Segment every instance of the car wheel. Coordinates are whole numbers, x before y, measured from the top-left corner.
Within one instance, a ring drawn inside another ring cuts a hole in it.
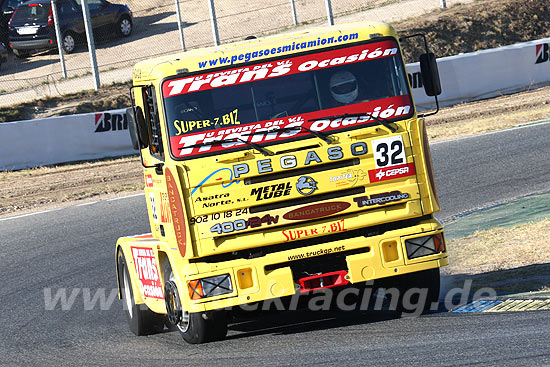
[[[122,300],[124,303],[124,308],[126,311],[130,330],[137,336],[153,334],[161,332],[164,328],[165,320],[165,315],[154,313],[144,304],[136,305],[134,298],[129,273],[122,251],[118,251],[119,281],[121,289]]]
[[[72,53],[75,49],[76,45],[76,41],[75,36],[72,32],[66,32],[62,37],[62,45],[64,52],[68,54]]]
[[[432,309],[432,305],[437,305],[440,291],[440,269],[436,268],[387,278],[382,280],[383,288],[393,288],[397,289],[398,293],[394,295],[390,293],[389,296],[391,300],[389,303],[397,306],[397,311],[404,316],[424,313]]]
[[[30,53],[30,51],[24,50],[14,49],[12,50],[14,54],[17,58],[23,59],[29,57]]]
[[[120,36],[125,37],[129,36],[131,33],[133,29],[133,25],[129,17],[125,16],[124,16],[118,21],[117,28],[118,32]]]

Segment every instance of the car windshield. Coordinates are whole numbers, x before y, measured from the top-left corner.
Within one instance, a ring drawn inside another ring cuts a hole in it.
[[[237,68],[165,81],[163,85],[164,104],[172,155],[176,158],[188,158],[229,149],[248,148],[245,143],[233,141],[223,144],[207,144],[215,140],[227,140],[236,138],[259,144],[271,144],[291,139],[306,137],[311,134],[305,129],[286,130],[279,133],[274,131],[283,127],[302,126],[317,132],[339,131],[362,127],[376,120],[369,116],[342,117],[333,121],[323,119],[323,116],[350,114],[372,114],[375,118],[392,119],[405,118],[413,113],[404,69],[396,42],[391,40],[320,52]]]
[[[12,22],[18,23],[23,22],[47,22],[49,13],[49,4],[27,4],[19,7],[13,16]]]

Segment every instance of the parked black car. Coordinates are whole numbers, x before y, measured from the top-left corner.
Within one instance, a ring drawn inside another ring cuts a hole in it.
[[[49,0],[32,0],[24,3],[17,8],[9,23],[9,44],[16,56],[21,57],[26,57],[34,50],[53,48],[57,47],[56,35],[52,8]],[[112,4],[105,0],[88,0],[92,26],[94,33],[102,31],[112,33],[112,31],[123,37],[129,36],[133,28],[132,13],[126,5]],[[62,47],[67,54],[73,52],[77,43],[85,38],[85,29],[81,6],[81,0],[57,0],[56,4],[62,39]]]
[[[0,0],[0,43],[3,43],[8,48],[8,23],[12,16],[16,8],[27,0]]]

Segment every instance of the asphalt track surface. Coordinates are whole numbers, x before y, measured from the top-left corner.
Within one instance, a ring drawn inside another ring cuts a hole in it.
[[[44,366],[109,365],[149,366],[154,365],[277,365],[405,365],[412,366],[517,365],[550,366],[550,311],[483,314],[458,314],[443,312],[418,317],[398,318],[394,315],[363,312],[318,312],[298,311],[266,314],[264,318],[249,317],[231,325],[227,340],[203,345],[186,345],[176,331],[145,337],[136,337],[129,332],[120,301],[107,299],[103,306],[84,301],[85,294],[96,295],[103,290],[106,297],[113,296],[116,283],[114,272],[114,243],[119,236],[146,232],[148,226],[143,195],[66,208],[54,211],[0,221],[1,244],[0,289],[0,365]],[[549,124],[435,144],[432,151],[444,211],[439,216],[443,219],[471,210],[530,193],[550,190],[550,159]],[[46,293],[54,295],[62,288],[76,295],[70,308],[63,311],[58,303],[53,310],[46,310]]]

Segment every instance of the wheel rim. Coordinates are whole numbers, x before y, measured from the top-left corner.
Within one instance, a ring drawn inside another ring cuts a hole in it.
[[[120,25],[120,29],[121,33],[125,36],[127,36],[131,33],[131,29],[132,27],[131,22],[127,19],[122,19]]]
[[[75,44],[74,38],[70,35],[65,35],[65,37],[63,39],[63,46],[65,50],[65,51],[70,52],[74,50]]]
[[[124,297],[126,304],[128,313],[129,313],[131,319],[133,316],[133,310],[130,289],[130,283],[128,279],[128,274],[126,270],[124,270],[124,277],[123,275],[124,283]]]
[[[189,325],[189,313],[182,308],[177,289],[175,282],[170,280],[165,283],[165,300],[168,317],[169,321],[177,327],[180,331],[184,333],[188,331]]]
[[[177,325],[178,329],[182,332],[187,332],[187,331],[189,327],[189,313],[186,311],[182,310],[182,314],[180,323]]]

